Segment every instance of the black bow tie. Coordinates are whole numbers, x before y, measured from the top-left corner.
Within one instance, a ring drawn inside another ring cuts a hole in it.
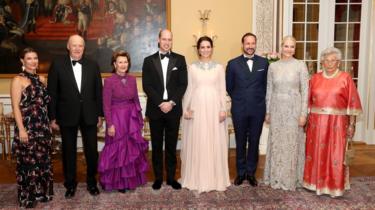
[[[246,63],[248,60],[252,60],[253,62],[254,58],[255,57],[248,58],[250,57],[244,57]]]
[[[82,64],[82,59],[78,60],[72,60],[72,64],[74,67],[76,63],[78,63]]]
[[[160,53],[161,60],[162,59],[166,58],[164,57],[170,58],[170,53],[168,52],[168,53],[162,54]]]

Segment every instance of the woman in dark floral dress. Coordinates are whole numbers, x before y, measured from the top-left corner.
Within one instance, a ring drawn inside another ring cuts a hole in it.
[[[35,50],[27,48],[21,53],[21,61],[23,65],[23,72],[18,75],[12,80],[11,87],[11,98],[13,111],[16,122],[13,145],[13,151],[17,161],[16,175],[18,186],[18,200],[21,207],[32,208],[36,206],[37,202],[47,202],[52,199],[53,191],[53,176],[51,160],[51,145],[52,141],[47,109],[50,99],[46,89],[46,78],[36,75],[36,70],[38,67],[38,56]]]

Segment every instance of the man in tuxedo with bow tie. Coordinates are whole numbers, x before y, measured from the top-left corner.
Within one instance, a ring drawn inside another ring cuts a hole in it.
[[[172,44],[172,35],[171,31],[165,29],[160,31],[158,41],[159,51],[145,58],[142,69],[142,75],[143,89],[147,96],[146,115],[149,119],[152,145],[152,162],[155,179],[152,187],[155,191],[161,188],[163,180],[163,162],[167,163],[166,164],[167,185],[173,186],[173,189],[181,189],[181,185],[175,180],[176,162],[176,148],[181,114],[182,116],[182,98],[187,87],[187,77],[186,62],[184,56],[171,52]],[[165,158],[163,161],[163,144],[165,141]]]
[[[102,81],[98,66],[95,62],[89,60],[83,57],[85,46],[84,39],[78,35],[71,35],[68,40],[67,47],[69,54],[53,61],[48,76],[48,91],[51,96],[52,100],[49,106],[49,112],[51,123],[51,127],[55,130],[60,130],[62,141],[62,152],[64,179],[64,185],[67,189],[64,197],[69,198],[74,197],[77,184],[76,179],[76,169],[77,137],[78,129],[80,129],[82,136],[82,140],[87,168],[87,189],[92,196],[99,195],[96,178],[98,154],[97,147],[97,126],[101,127],[103,114],[102,105]]]
[[[236,158],[237,176],[233,183],[240,186],[244,180],[248,180],[249,184],[253,186],[257,186],[257,181],[255,177],[255,173],[257,168],[259,148],[259,140],[262,132],[263,124],[265,118],[266,106],[265,102],[268,64],[268,60],[255,54],[257,37],[251,33],[245,33],[242,38],[242,46],[243,54],[229,61],[227,65],[226,76],[226,89],[232,101],[231,114],[232,112],[232,119],[235,131],[236,147]]]

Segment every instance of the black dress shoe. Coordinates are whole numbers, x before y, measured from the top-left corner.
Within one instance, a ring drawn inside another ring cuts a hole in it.
[[[259,184],[258,183],[256,179],[255,176],[249,175],[247,175],[247,179],[250,185],[254,187],[255,187]]]
[[[89,186],[91,187],[87,187],[88,192],[89,190],[90,195],[95,196],[100,194],[99,189],[98,190],[97,186]]]
[[[155,180],[152,186],[153,189],[155,190],[159,190],[160,189],[162,185],[162,181],[160,180]]]
[[[65,198],[68,199],[74,197],[76,189],[74,188],[67,188],[65,195]]]
[[[127,189],[121,189],[117,191],[121,193],[126,193],[127,191]]]
[[[167,181],[167,185],[173,186],[171,187],[176,190],[180,190],[182,188],[180,183],[175,180],[171,180],[173,181]]]
[[[242,184],[245,179],[245,175],[243,176],[237,176],[234,181],[234,185],[238,186]]]

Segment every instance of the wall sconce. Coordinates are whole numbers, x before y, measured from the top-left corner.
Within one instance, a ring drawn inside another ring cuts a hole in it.
[[[198,34],[193,34],[193,35],[195,42],[196,43],[200,37],[204,36],[208,36],[209,37],[214,41],[219,37],[212,32],[214,31],[211,31],[209,35],[207,32],[207,22],[208,22],[210,18],[209,17],[211,10],[209,10],[205,9],[203,12],[200,10],[198,10],[199,15],[199,19],[201,22],[201,28],[198,32]],[[194,44],[193,47],[196,47],[196,44]]]

